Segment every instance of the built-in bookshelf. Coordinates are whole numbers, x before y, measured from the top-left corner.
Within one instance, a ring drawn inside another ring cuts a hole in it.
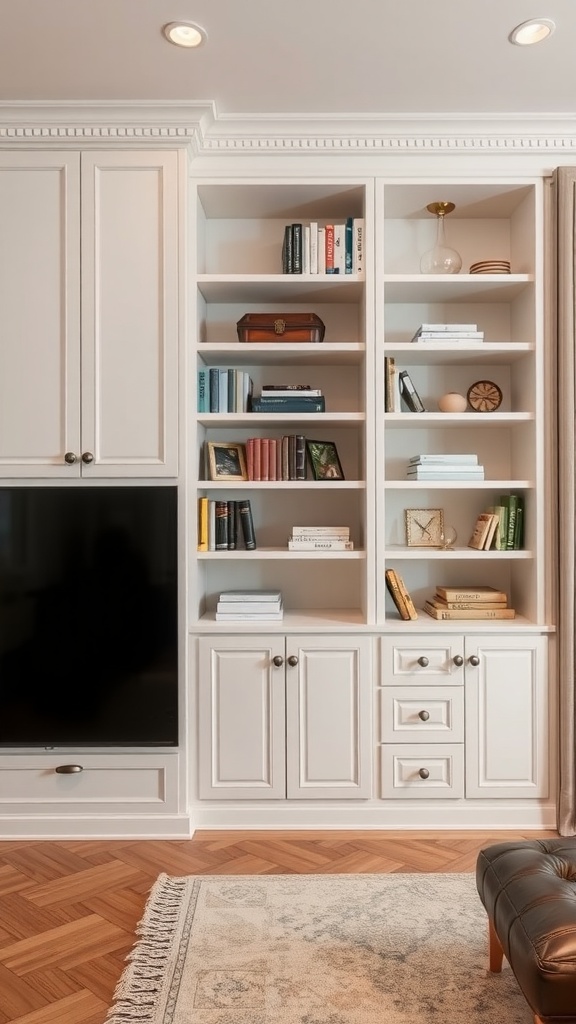
[[[450,585],[490,585],[507,592],[518,614],[514,624],[545,624],[545,590],[544,343],[543,334],[542,201],[541,182],[513,184],[485,180],[476,183],[382,184],[378,200],[381,245],[377,247],[377,294],[384,295],[376,310],[376,337],[385,339],[377,358],[377,409],[385,408],[385,359],[392,356],[398,369],[407,369],[426,409],[425,413],[385,412],[384,429],[377,432],[379,476],[378,507],[379,576],[388,566],[399,570],[416,605],[421,608],[440,582]],[[473,550],[467,546],[478,514],[511,492],[521,494],[525,507],[524,540],[521,550]],[[419,453],[476,453],[485,470],[483,480],[407,480],[406,463]],[[457,205],[446,224],[447,243],[462,255],[462,271],[455,275],[421,275],[419,257],[434,244],[435,221],[426,210],[427,204],[442,199]],[[403,511],[408,507],[443,509],[444,522],[456,530],[457,540],[449,550],[406,546]],[[502,401],[496,411],[440,413],[437,400],[449,391],[465,395],[477,380],[492,380],[502,391]],[[425,323],[474,323],[484,334],[483,342],[411,341],[420,324]],[[511,274],[471,274],[466,271],[475,261],[492,258],[511,261]],[[378,588],[378,622],[396,622],[398,614],[385,588]]]
[[[197,181],[194,233],[196,244],[192,305],[195,312],[195,373],[210,366],[241,370],[250,376],[254,397],[268,384],[301,382],[321,391],[327,411],[306,413],[196,412],[191,425],[191,448],[197,460],[194,499],[250,500],[257,546],[255,550],[194,551],[190,608],[191,623],[212,629],[218,593],[231,587],[281,589],[284,602],[283,626],[338,629],[375,621],[374,537],[375,481],[373,476],[375,416],[374,406],[373,259],[364,239],[364,273],[326,274],[285,274],[281,262],[286,223],[345,223],[350,217],[374,225],[373,183],[341,180],[322,184],[264,181],[232,184]],[[314,479],[309,463],[305,480],[206,480],[201,453],[207,441],[247,444],[249,439],[281,437],[292,434],[335,443],[344,478],[325,481]],[[247,343],[238,341],[236,323],[247,313],[315,312],[326,326],[323,343]],[[353,550],[289,550],[288,541],[293,525],[343,525],[349,526]],[[194,550],[197,525],[192,522],[190,536]]]

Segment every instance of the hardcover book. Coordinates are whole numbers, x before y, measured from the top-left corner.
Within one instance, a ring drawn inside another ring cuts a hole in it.
[[[447,601],[466,601],[471,602],[486,601],[507,601],[507,594],[490,586],[453,587],[437,586],[437,593]]]
[[[255,413],[290,413],[294,412],[307,413],[316,413],[325,411],[325,400],[324,395],[312,398],[299,397],[273,398],[268,398],[262,397],[253,399],[251,411]]]
[[[401,395],[410,412],[421,413],[426,411],[424,406],[408,372],[404,370],[399,373],[399,379],[401,391]]]
[[[238,501],[238,513],[246,550],[252,550],[256,549],[256,540],[252,513],[250,499],[243,499]]]
[[[487,620],[504,619],[515,619],[515,610],[510,608],[505,608],[483,609],[479,608],[469,609],[440,609],[433,606],[430,602],[426,601],[424,605],[424,610],[433,618],[439,620],[460,620],[483,619]]]

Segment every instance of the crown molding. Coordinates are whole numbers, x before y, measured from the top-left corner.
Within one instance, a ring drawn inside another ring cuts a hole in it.
[[[441,153],[478,154],[549,153],[570,155],[576,153],[576,118],[564,114],[534,115],[472,115],[450,114],[428,115],[277,115],[219,115],[213,102],[155,101],[137,103],[113,102],[22,102],[0,103],[0,145],[47,143],[94,145],[119,143],[125,146],[172,145],[189,147],[194,155],[237,154],[322,155],[346,154]]]

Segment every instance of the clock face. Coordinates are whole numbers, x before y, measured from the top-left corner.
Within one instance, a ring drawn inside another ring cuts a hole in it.
[[[406,540],[407,546],[430,547],[440,547],[443,542],[443,509],[405,509]]]
[[[502,392],[498,385],[491,381],[487,380],[480,380],[471,385],[467,393],[467,399],[472,409],[477,412],[491,412],[497,410],[503,399]]]

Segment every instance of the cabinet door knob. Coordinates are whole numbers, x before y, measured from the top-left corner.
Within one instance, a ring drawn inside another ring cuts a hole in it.
[[[418,664],[422,667],[427,667],[429,664],[429,660],[426,656],[422,656],[417,659]]]
[[[425,768],[421,768],[418,773],[421,779],[425,780],[429,778],[429,770]]]
[[[63,764],[65,765],[60,765],[55,768],[55,772],[59,774],[64,774],[66,775],[79,773],[83,771],[83,766],[76,764]]]
[[[296,666],[298,663],[298,657],[294,655],[292,655],[288,657],[287,662],[288,660],[288,665],[292,667]]]
[[[77,460],[77,455],[73,452],[66,452],[64,458],[65,463],[69,465],[73,465]]]
[[[419,718],[424,722],[428,721],[430,717],[429,712],[425,710],[421,710],[419,713]]]
[[[460,667],[463,665],[464,661],[463,657],[461,655],[457,655],[453,657],[453,662],[455,666]]]
[[[86,452],[82,453],[82,462],[87,465],[91,464],[94,460],[94,455],[90,452]]]
[[[283,665],[284,661],[283,657],[279,655],[277,655],[272,658],[273,663],[276,667],[280,667]]]
[[[477,667],[480,663],[480,659],[477,655],[473,655],[468,659],[471,666]]]

